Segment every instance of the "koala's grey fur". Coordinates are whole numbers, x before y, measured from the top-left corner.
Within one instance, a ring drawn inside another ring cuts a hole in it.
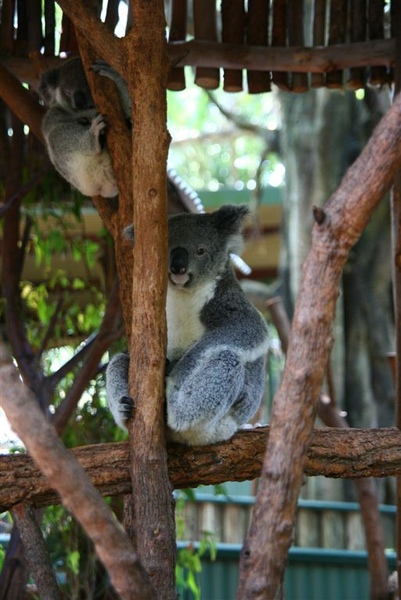
[[[228,439],[256,412],[262,398],[265,384],[265,359],[268,346],[268,334],[264,319],[246,298],[233,272],[229,256],[231,252],[238,252],[242,240],[241,231],[244,219],[249,210],[243,206],[225,206],[211,214],[185,214],[169,217],[169,267],[167,301],[167,335],[166,400],[168,433],[171,440],[191,445],[204,445]],[[106,374],[106,384],[109,407],[118,425],[124,427],[134,408],[128,389],[128,355],[118,353],[109,363]],[[127,233],[133,238],[132,226]]]
[[[96,111],[93,98],[86,78],[81,59],[77,57],[64,62],[60,67],[48,70],[42,74],[38,91],[48,108],[42,124],[42,129],[50,159],[59,173],[82,193],[89,196],[100,195],[106,197],[115,197],[118,191],[112,168],[111,161],[106,145],[105,133],[106,123],[105,118]],[[120,95],[125,116],[128,118],[130,114],[130,102],[127,88],[121,76],[100,60],[92,67],[95,71],[115,81]]]
[[[69,110],[77,111],[90,109],[95,107],[91,91],[86,78],[81,59],[77,56],[68,60],[63,61],[60,66],[47,70],[41,74],[40,82],[38,92],[47,107],[57,106]]]
[[[64,108],[55,106],[48,110],[42,122],[42,130],[45,137],[50,160],[61,175],[82,193],[88,196],[100,195],[106,198],[117,196],[118,190],[114,176],[110,157],[105,144],[105,118],[94,109],[89,109],[76,112],[65,110]]]

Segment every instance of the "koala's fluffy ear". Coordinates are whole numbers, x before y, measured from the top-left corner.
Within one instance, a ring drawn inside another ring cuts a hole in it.
[[[53,93],[59,82],[59,68],[53,68],[55,69],[50,69],[42,73],[40,79],[40,84],[38,88],[38,92],[43,101],[48,105],[52,102],[53,98]]]
[[[246,205],[226,205],[223,206],[213,214],[217,228],[226,232],[228,234],[241,232],[245,218],[250,212]]]
[[[123,233],[123,238],[134,243],[134,228],[132,224],[124,228]]]
[[[227,237],[227,250],[231,253],[240,253],[243,245],[242,232],[244,221],[250,211],[246,205],[224,205],[212,215],[214,219],[216,227],[223,235]]]

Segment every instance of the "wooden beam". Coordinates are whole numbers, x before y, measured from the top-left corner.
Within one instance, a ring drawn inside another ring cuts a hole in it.
[[[334,478],[386,477],[401,474],[401,431],[396,428],[368,429],[351,429],[323,428],[314,430],[313,440],[308,452],[305,467],[305,474],[311,476],[321,475]],[[269,434],[269,427],[263,427],[253,430],[245,430],[236,434],[230,441],[203,447],[189,447],[174,445],[168,446],[168,463],[170,480],[175,489],[222,483],[226,481],[238,481],[251,480],[259,476]],[[0,455],[0,513],[22,502],[28,502],[37,507],[60,503],[59,497],[51,488],[47,480],[27,454]],[[129,475],[129,446],[127,442],[92,445],[76,448],[72,452],[89,475],[96,488],[106,497],[132,493],[132,488]]]
[[[242,68],[251,71],[274,71],[326,73],[340,69],[370,66],[393,66],[395,62],[396,46],[396,39],[387,39],[336,45],[328,47],[269,47],[228,44],[206,41],[170,42],[167,46],[170,63],[176,67],[195,66],[222,68]],[[1,56],[0,63],[4,66],[22,81],[27,82],[35,86],[38,82],[36,65],[43,59],[44,68],[56,66],[61,59],[45,57],[39,59],[34,65],[29,58],[21,57]]]
[[[170,61],[176,66],[200,66],[269,71],[307,72],[326,73],[351,67],[383,65],[390,66],[395,63],[395,39],[388,39],[348,44],[340,44],[327,47],[261,47],[218,43],[203,41],[176,42],[168,44],[168,53]]]

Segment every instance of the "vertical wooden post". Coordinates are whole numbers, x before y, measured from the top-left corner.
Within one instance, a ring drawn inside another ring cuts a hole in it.
[[[132,496],[126,498],[125,525],[156,590],[157,597],[167,600],[175,600],[175,535],[174,506],[171,487],[168,477],[164,421],[164,372],[166,345],[165,305],[167,280],[167,239],[166,165],[169,140],[166,124],[167,47],[165,37],[164,1],[131,0],[132,27],[125,40],[128,63],[128,84],[132,100],[133,144],[132,161],[134,213],[134,250],[132,320],[130,347],[130,387],[135,406],[133,419],[130,425]]]
[[[393,288],[395,315],[396,349],[396,371],[395,418],[397,427],[401,430],[401,372],[400,368],[401,348],[401,171],[398,169],[393,181],[391,215],[392,213],[393,257]],[[396,34],[396,42],[395,89],[395,94],[401,93],[401,59],[400,55],[401,49],[401,8],[397,2],[392,12],[392,33]],[[401,476],[396,477],[396,497],[397,501],[396,530],[397,568],[398,578],[398,594],[400,597],[401,591]]]

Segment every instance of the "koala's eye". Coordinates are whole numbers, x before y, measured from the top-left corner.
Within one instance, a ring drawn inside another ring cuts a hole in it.
[[[201,246],[197,248],[196,254],[199,256],[200,256],[204,255],[206,251],[204,247]]]
[[[85,126],[89,126],[90,124],[90,120],[88,118],[84,117],[81,117],[77,119],[77,121],[78,123]]]

